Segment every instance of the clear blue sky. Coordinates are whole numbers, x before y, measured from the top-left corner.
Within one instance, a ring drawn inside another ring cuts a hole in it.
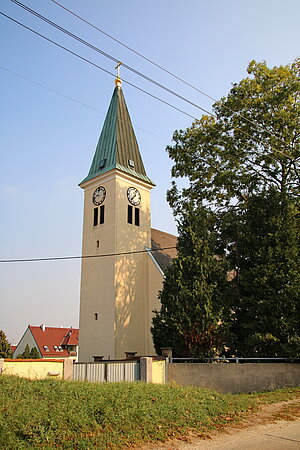
[[[1,134],[0,197],[1,201],[0,242],[0,259],[81,255],[83,192],[77,185],[87,174],[114,86],[112,77],[60,49],[0,15],[1,50],[0,77],[1,89],[0,114]],[[300,30],[300,0],[226,0],[174,0],[130,1],[114,0],[58,0],[63,5],[200,89],[217,98],[226,95],[233,83],[246,76],[246,67],[250,60],[266,61],[269,66],[288,64],[299,56]],[[12,342],[16,344],[28,325],[78,326],[80,271],[80,261],[0,264],[0,295],[1,303],[0,326]],[[152,194],[152,227],[176,234],[175,222],[164,198],[171,181],[170,172],[171,165],[164,147],[171,142],[173,130],[190,126],[192,119],[123,83],[123,90],[134,126],[148,175],[157,185]],[[120,60],[130,65],[204,108],[211,109],[211,102],[194,90],[180,83],[63,10],[50,0],[22,0],[30,7]],[[31,15],[9,0],[2,0],[0,10],[110,71],[114,73],[115,64]],[[196,117],[201,116],[201,111],[170,95],[124,69],[122,77]],[[45,85],[46,89],[26,79]]]

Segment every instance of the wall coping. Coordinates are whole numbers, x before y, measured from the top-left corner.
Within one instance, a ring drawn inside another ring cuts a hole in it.
[[[64,359],[4,359],[5,362],[60,362],[62,363],[66,360]]]

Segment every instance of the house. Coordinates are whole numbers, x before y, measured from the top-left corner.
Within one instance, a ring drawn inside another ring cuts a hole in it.
[[[14,354],[15,359],[19,354],[23,353],[27,345],[28,345],[30,349],[36,347],[40,356],[42,359],[51,358],[51,359],[56,358],[62,359],[63,358],[70,358],[77,361],[78,347],[78,340],[79,330],[71,327],[70,328],[56,327],[47,327],[43,324],[39,326],[33,326],[29,325],[15,349]]]
[[[124,358],[125,352],[136,352],[140,355],[150,355],[155,353],[150,330],[154,309],[161,309],[157,294],[162,287],[165,269],[176,254],[176,236],[151,228],[150,190],[156,186],[147,175],[121,87],[121,80],[118,75],[108,110],[88,174],[79,185],[84,191],[83,235],[81,272],[79,361],[88,362],[96,358],[115,359]]]

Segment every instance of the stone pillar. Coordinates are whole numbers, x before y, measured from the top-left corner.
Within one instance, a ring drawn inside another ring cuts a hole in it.
[[[0,375],[2,373],[4,365],[4,359],[2,358],[0,358]]]
[[[152,358],[150,357],[141,357],[140,360],[140,365],[141,381],[148,382],[146,383],[151,383],[152,381]]]
[[[163,347],[161,348],[162,352],[162,356],[166,357],[168,362],[172,363],[172,347]]]
[[[72,380],[73,378],[73,364],[74,360],[72,359],[66,359],[64,360],[63,373],[63,379],[66,380]]]

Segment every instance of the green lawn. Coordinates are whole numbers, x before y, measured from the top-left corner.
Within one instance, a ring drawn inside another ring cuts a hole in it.
[[[0,448],[11,449],[43,448],[90,449],[124,448],[145,442],[163,441],[172,436],[185,436],[191,428],[203,433],[229,420],[238,420],[248,411],[255,409],[260,403],[268,403],[300,397],[300,389],[288,389],[270,393],[254,394],[221,394],[214,391],[191,387],[181,387],[173,385],[155,385],[140,383],[112,383],[100,384],[84,382],[69,382],[54,380],[31,381],[21,378],[1,375],[0,380]]]

